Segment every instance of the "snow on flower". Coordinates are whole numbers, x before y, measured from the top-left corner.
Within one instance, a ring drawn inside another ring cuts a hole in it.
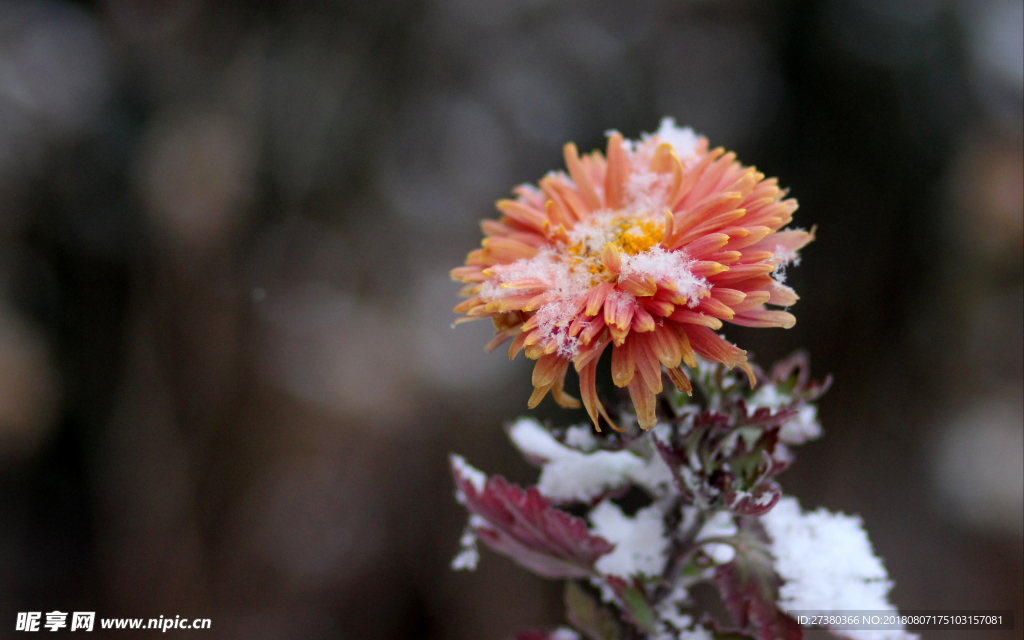
[[[874,554],[860,517],[831,513],[823,509],[808,513],[802,512],[796,498],[784,497],[761,521],[771,540],[771,553],[776,558],[775,568],[783,582],[779,595],[779,608],[791,610],[867,610],[896,612],[896,608],[888,601],[888,594],[893,586],[880,559]],[[836,633],[854,640],[908,640],[917,636],[898,630],[843,630]]]
[[[672,480],[671,472],[659,456],[653,454],[648,461],[628,450],[585,453],[568,447],[557,441],[542,425],[532,418],[520,418],[509,426],[509,435],[513,442],[526,456],[542,465],[542,472],[536,488],[545,496],[559,502],[577,501],[588,502],[611,490],[633,481],[656,494],[664,492]]]
[[[766,309],[765,304],[789,307],[799,297],[780,281],[783,266],[797,259],[797,251],[813,239],[812,232],[783,229],[798,206],[772,179],[735,161],[735,155],[718,148],[709,151],[707,140],[666,118],[657,132],[629,142],[613,131],[609,136],[606,154],[595,152],[581,157],[572,142],[564,147],[567,173],[549,173],[535,186],[518,186],[515,199],[498,201],[501,220],[484,220],[482,248],[469,253],[465,266],[452,270],[452,278],[465,283],[462,293],[470,297],[455,308],[467,320],[491,318],[499,334],[487,347],[491,349],[512,338],[509,354],[513,358],[521,351],[536,361],[530,407],[536,406],[549,391],[560,405],[573,408],[580,403],[564,392],[564,379],[570,362],[579,373],[582,400],[596,428],[604,411],[596,395],[595,378],[600,355],[611,346],[613,383],[629,390],[642,429],[656,425],[655,397],[662,389],[662,366],[678,389],[689,392],[690,383],[681,366],[696,367],[695,354],[730,367],[739,366],[752,375],[745,352],[715,333],[725,322],[754,327],[792,327],[796,319],[786,311]]]

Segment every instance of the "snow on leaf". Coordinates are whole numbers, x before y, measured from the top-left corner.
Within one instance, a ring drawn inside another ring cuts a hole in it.
[[[780,590],[778,601],[781,606],[795,610],[870,610],[896,612],[896,607],[889,602],[888,595],[893,586],[880,559],[875,555],[860,518],[821,509],[811,512],[803,512],[795,498],[785,496],[774,509],[760,519],[771,541],[771,550],[778,573],[785,581]],[[916,636],[901,630],[843,630],[834,633],[858,640],[905,640]]]
[[[632,517],[626,516],[618,506],[607,500],[588,514],[595,532],[615,545],[614,551],[603,557],[595,564],[601,574],[625,577],[638,575],[659,576],[665,567],[668,541],[664,533],[663,513],[655,504],[639,510]]]
[[[543,495],[559,503],[575,501],[592,502],[611,491],[622,487],[631,482],[635,482],[656,493],[671,482],[671,473],[656,455],[650,460],[646,460],[628,450],[583,452],[569,447],[557,441],[540,423],[530,418],[522,418],[509,425],[508,432],[512,441],[530,461],[543,467],[537,486]]]
[[[615,547],[602,537],[591,536],[583,520],[555,508],[534,488],[523,489],[497,476],[486,478],[482,488],[478,489],[479,476],[466,471],[471,468],[461,457],[452,455],[451,466],[457,489],[470,513],[483,520],[474,520],[477,537],[494,550],[509,557],[521,565],[545,577],[552,578],[587,577],[597,575],[593,565],[602,556],[612,551]]]
[[[768,540],[760,526],[754,518],[744,517],[741,521],[740,533],[736,537],[736,556],[732,562],[716,567],[714,578],[726,606],[739,628],[751,634],[759,640],[802,640],[803,630],[797,622],[776,606],[780,579],[773,568],[773,560],[767,549]]]
[[[726,505],[733,511],[741,515],[756,516],[763,515],[772,509],[781,498],[781,489],[775,481],[769,480],[758,485],[750,491],[735,491],[727,493],[725,497]]]

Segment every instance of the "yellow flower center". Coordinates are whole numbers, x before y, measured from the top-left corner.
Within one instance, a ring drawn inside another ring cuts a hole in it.
[[[614,217],[603,225],[605,231],[599,234],[605,238],[600,242],[581,240],[569,245],[567,249],[570,256],[570,272],[574,272],[577,265],[581,265],[594,275],[592,285],[604,281],[613,281],[618,277],[606,269],[600,256],[605,245],[610,242],[622,252],[631,256],[648,251],[658,244],[664,237],[664,223],[659,223],[655,217],[640,215],[620,215]]]
[[[657,224],[653,219],[634,219],[620,222],[618,226],[621,230],[615,242],[622,251],[630,255],[635,255],[647,251],[660,242],[663,236],[664,224]]]

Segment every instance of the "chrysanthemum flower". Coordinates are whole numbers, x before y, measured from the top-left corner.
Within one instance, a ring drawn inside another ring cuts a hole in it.
[[[499,201],[500,221],[484,220],[482,248],[469,253],[465,266],[452,270],[453,279],[466,283],[461,294],[471,296],[454,309],[467,315],[457,322],[491,317],[498,333],[489,350],[512,338],[509,354],[512,359],[521,351],[536,361],[529,407],[535,407],[549,391],[561,406],[578,408],[579,402],[564,392],[564,379],[570,362],[578,370],[583,403],[598,429],[598,415],[607,416],[595,393],[595,374],[600,356],[610,345],[613,382],[628,389],[642,429],[655,426],[655,396],[662,391],[662,365],[677,388],[688,393],[692,387],[681,366],[696,367],[695,353],[706,360],[743,368],[755,383],[744,352],[715,333],[724,322],[753,327],[792,327],[796,319],[787,311],[766,309],[766,304],[788,307],[799,299],[793,290],[782,283],[784,267],[797,259],[797,251],[813,239],[813,231],[779,230],[789,223],[798,204],[770,178],[735,161],[735,155],[719,148],[708,151],[707,140],[665,118],[657,133],[626,142],[618,132],[609,134],[606,156],[596,151],[581,158],[572,142],[563,148],[568,173],[550,173],[539,182],[539,189],[525,184],[515,189],[516,199]]]

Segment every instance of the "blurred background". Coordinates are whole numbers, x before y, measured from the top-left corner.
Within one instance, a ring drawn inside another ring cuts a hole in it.
[[[816,376],[835,375],[834,389],[820,402],[826,437],[803,447],[781,483],[806,506],[860,513],[896,584],[892,600],[907,609],[1013,609],[1018,634],[1024,597],[1024,337],[1024,151],[1024,4],[1019,0],[615,0],[137,1],[0,1],[0,622],[11,625],[17,610],[96,610],[101,617],[209,616],[213,637],[266,640],[365,639],[502,639],[519,626],[561,623],[560,590],[486,551],[476,574],[448,571],[465,515],[454,502],[445,456],[456,449],[477,466],[528,483],[536,476],[504,440],[502,422],[526,411],[530,365],[482,349],[492,330],[481,322],[450,329],[457,288],[446,276],[480,240],[479,222],[512,187],[560,167],[563,142],[600,148],[610,127],[634,138],[670,114],[789,187],[801,203],[797,224],[820,229],[789,281],[802,296],[794,330],[726,330],[765,365],[801,346],[810,352]],[[536,414],[562,424],[583,419],[546,401]]]

